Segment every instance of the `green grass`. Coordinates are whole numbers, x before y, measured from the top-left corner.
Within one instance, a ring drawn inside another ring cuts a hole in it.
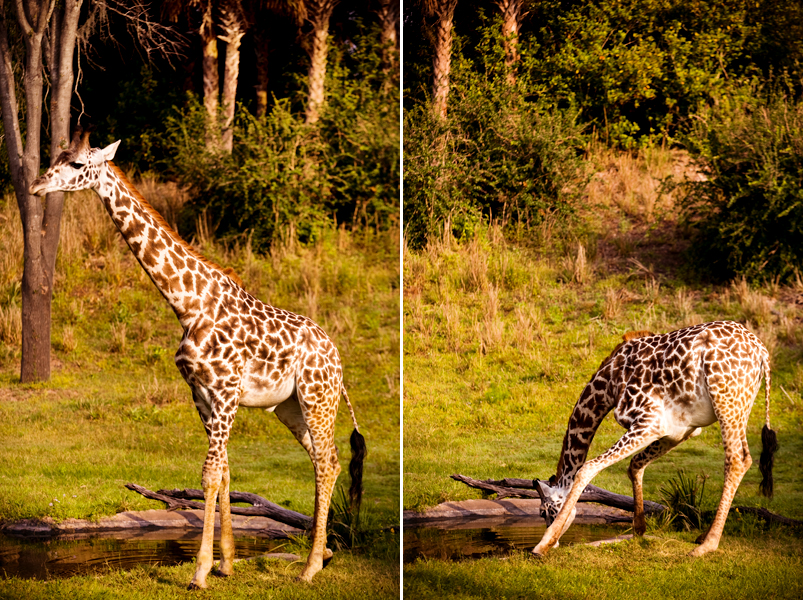
[[[394,563],[391,556],[370,557],[346,552],[336,554],[331,564],[317,575],[311,585],[296,581],[301,565],[282,561],[261,559],[236,564],[233,576],[225,579],[209,578],[210,589],[199,591],[187,591],[186,587],[194,572],[194,563],[171,567],[138,567],[131,570],[84,576],[78,576],[60,580],[40,581],[15,579],[0,581],[0,599],[116,599],[121,598],[167,600],[184,598],[271,599],[309,599],[396,598],[399,594],[398,565],[395,570],[388,567]]]
[[[727,537],[718,551],[696,560],[686,556],[693,547],[692,536],[673,535],[654,539],[632,540],[602,547],[573,546],[556,549],[541,561],[536,561],[523,552],[506,559],[485,559],[459,562],[421,561],[404,567],[404,598],[409,599],[495,598],[502,599],[605,599],[614,598],[687,599],[734,599],[799,598],[803,592],[803,544],[800,539],[778,533],[747,538]]]
[[[45,384],[19,385],[19,345],[0,336],[0,446],[4,451],[0,470],[0,520],[88,518],[95,519],[124,510],[145,510],[164,506],[123,488],[128,481],[150,488],[200,487],[201,469],[207,450],[206,436],[187,387],[172,361],[182,333],[174,314],[120,240],[95,196],[74,195],[66,201],[73,211],[81,200],[94,203],[91,214],[66,222],[53,302],[53,377]],[[344,380],[369,452],[365,465],[363,506],[366,521],[376,528],[397,528],[399,521],[399,277],[398,244],[391,234],[350,233],[329,231],[313,246],[282,248],[267,256],[255,256],[248,247],[205,245],[203,253],[220,264],[234,267],[254,295],[279,307],[311,316],[336,341],[344,366]],[[311,460],[289,431],[269,412],[243,408],[238,412],[228,448],[233,490],[254,492],[289,508],[312,515],[314,507],[314,480]],[[171,597],[162,594],[175,580],[186,586],[191,567],[158,569],[46,584],[0,581],[0,596],[93,597],[128,582],[146,597]],[[343,552],[346,574],[335,565],[327,571],[332,585],[364,571],[371,581],[353,587],[379,593],[398,580],[398,544],[381,544],[387,556],[373,557]],[[336,438],[343,470],[337,485],[348,486],[349,437],[353,425],[343,402],[336,422]],[[0,302],[11,308],[18,302],[18,273],[4,272],[0,274]],[[244,582],[273,581],[272,569],[243,565]],[[13,246],[1,246],[0,265],[10,270],[17,264]],[[270,585],[282,585],[300,572],[301,565],[292,565]],[[296,585],[287,597],[315,597],[326,594]],[[214,580],[211,587],[230,586],[236,598],[240,584]],[[0,222],[4,229],[19,227],[17,215]]]
[[[754,460],[737,493],[733,505],[762,506],[792,518],[803,519],[803,325],[794,298],[803,290],[770,285],[755,289],[738,282],[717,289],[682,281],[676,268],[662,264],[662,248],[674,234],[640,230],[638,239],[621,231],[599,232],[560,231],[540,245],[510,243],[493,227],[466,242],[437,242],[420,251],[404,250],[404,508],[421,511],[440,502],[482,497],[480,492],[448,478],[454,472],[480,479],[511,477],[546,479],[555,472],[568,417],[583,388],[605,358],[629,330],[667,331],[710,320],[731,319],[747,323],[773,352],[771,420],[781,445],[775,461],[775,496],[771,501],[758,495],[760,432],[763,421],[763,390],[749,419],[748,438]],[[696,562],[686,557],[698,532],[685,534],[651,527],[660,540],[633,542],[608,548],[557,548],[541,564],[522,557],[459,562],[427,560],[404,566],[405,598],[604,598],[627,597],[686,598],[799,597],[801,587],[803,544],[796,534],[765,530],[763,521],[731,514],[719,551]],[[705,510],[715,510],[723,485],[724,457],[719,429],[716,423],[648,467],[644,480],[645,498],[660,501],[660,488],[682,468],[690,476],[707,474]],[[624,460],[599,474],[593,484],[622,494],[633,495]],[[588,456],[597,456],[625,433],[610,414],[598,431]],[[584,243],[586,262],[578,258],[577,242]],[[617,248],[626,248],[627,256],[616,255]]]

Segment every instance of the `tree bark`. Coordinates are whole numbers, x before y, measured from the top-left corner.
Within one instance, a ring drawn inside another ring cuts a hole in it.
[[[515,67],[519,58],[517,46],[519,29],[521,18],[524,16],[522,12],[523,6],[523,0],[497,0],[497,5],[502,13],[503,23],[503,46],[505,53],[505,63],[507,70],[506,80],[511,85],[515,84]]]
[[[269,63],[269,42],[268,37],[264,30],[260,29],[258,23],[255,33],[255,45],[257,74],[256,93],[256,117],[261,118],[267,114],[269,73],[268,71]]]
[[[310,0],[308,7],[308,11],[313,28],[311,35],[310,56],[310,63],[308,75],[309,83],[309,94],[306,115],[306,124],[314,124],[319,118],[324,101],[324,88],[326,72],[328,30],[330,17],[337,0]]]
[[[447,115],[447,106],[450,83],[452,33],[454,13],[458,0],[432,0],[429,4],[429,12],[437,18],[433,33],[433,43],[434,47],[433,60],[433,79],[432,102],[434,114],[441,119],[445,119]]]
[[[380,21],[381,29],[382,57],[382,67],[383,73],[388,74],[396,70],[399,45],[398,44],[398,28],[400,9],[400,2],[397,0],[379,0],[377,12]]]
[[[231,153],[233,148],[233,125],[236,102],[236,95],[239,73],[240,51],[241,40],[245,33],[246,26],[239,0],[232,0],[224,7],[221,27],[224,33],[219,39],[226,43],[222,102],[223,108],[223,121],[221,137],[221,146],[226,152]]]
[[[0,51],[1,56],[0,90],[4,127],[12,180],[23,226],[24,264],[22,283],[22,357],[20,377],[23,383],[47,380],[50,375],[50,309],[52,294],[52,268],[48,268],[42,231],[44,214],[39,198],[28,193],[29,184],[38,176],[40,164],[41,119],[43,92],[43,38],[56,1],[39,2],[18,0],[16,7],[17,20],[25,45],[25,70],[24,81],[26,134],[24,147],[19,124],[19,112],[9,46],[5,2],[0,2]]]
[[[203,98],[208,120],[205,143],[208,150],[212,151],[217,148],[219,139],[218,130],[218,110],[219,86],[217,37],[214,30],[212,3],[208,0],[204,7],[204,11],[200,28],[200,33],[202,40],[202,48]]]

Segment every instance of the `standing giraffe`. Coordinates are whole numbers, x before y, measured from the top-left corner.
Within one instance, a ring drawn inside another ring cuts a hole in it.
[[[184,332],[174,361],[192,391],[192,396],[208,436],[209,447],[202,473],[205,508],[202,541],[190,589],[207,588],[206,578],[213,565],[213,547],[216,498],[220,501],[221,559],[217,574],[227,576],[233,573],[234,546],[230,508],[227,445],[238,406],[262,408],[275,413],[308,452],[314,467],[316,488],[312,549],[299,579],[309,582],[333,553],[326,546],[326,524],[331,495],[340,469],[333,431],[340,395],[344,396],[353,422],[350,499],[353,511],[359,508],[362,491],[362,464],[367,450],[342,380],[342,367],[337,349],[325,332],[308,318],[261,303],[240,286],[233,277],[199,255],[169,227],[112,162],[119,140],[104,149],[90,148],[87,133],[78,128],[70,145],[44,174],[31,184],[30,194],[41,195],[55,191],[95,190],[136,258],[177,315]]]
[[[758,338],[737,322],[719,321],[694,326],[661,335],[644,332],[629,332],[587,384],[570,417],[556,473],[548,483],[536,479],[536,486],[542,501],[541,513],[549,527],[532,553],[537,556],[545,555],[558,541],[571,524],[576,514],[576,504],[583,490],[601,470],[633,454],[628,473],[633,485],[635,534],[642,536],[646,528],[643,504],[642,479],[647,465],[717,420],[720,424],[725,453],[725,479],[723,491],[713,524],[698,540],[701,544],[690,553],[696,557],[717,549],[733,497],[743,476],[752,464],[746,436],[748,418],[759,389],[763,372],[765,379],[765,423],[762,433],[760,493],[772,497],[772,468],[777,442],[769,421],[770,372],[768,351]],[[593,460],[586,461],[586,455],[594,435],[602,420],[612,409],[617,422],[628,430],[611,448]]]

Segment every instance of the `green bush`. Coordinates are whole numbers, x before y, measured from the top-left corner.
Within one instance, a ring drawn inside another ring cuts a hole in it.
[[[696,264],[700,265],[706,275],[720,281],[740,275],[753,280],[775,277],[782,281],[791,279],[803,264],[803,102],[790,100],[787,96],[751,85],[734,94],[722,96],[713,107],[702,109],[692,122],[685,144],[706,177],[704,181],[689,182],[683,212],[694,233],[692,249]]]
[[[359,39],[358,51],[346,58],[334,47],[330,52],[330,63],[327,74],[327,103],[316,125],[305,125],[303,115],[289,99],[277,100],[265,118],[258,119],[240,105],[236,114],[232,154],[207,149],[204,136],[208,126],[205,110],[197,98],[190,95],[186,107],[168,120],[165,144],[173,158],[169,166],[180,181],[191,188],[192,197],[190,218],[204,211],[216,235],[222,238],[248,233],[256,250],[263,249],[279,239],[314,240],[323,227],[330,227],[335,221],[384,229],[398,224],[399,200],[399,100],[397,83],[388,82],[377,63],[376,40],[367,37]]]
[[[430,236],[442,233],[444,225],[458,238],[470,237],[482,219],[497,218],[503,223],[516,223],[526,229],[541,222],[549,214],[566,214],[572,210],[571,201],[582,172],[581,152],[584,142],[573,111],[559,110],[540,102],[528,102],[522,85],[511,86],[507,83],[498,48],[483,55],[486,61],[478,65],[455,54],[453,60],[448,115],[446,120],[435,117],[426,103],[418,104],[406,113],[404,123],[404,154],[405,158],[404,201],[405,236],[409,244],[420,247]]]

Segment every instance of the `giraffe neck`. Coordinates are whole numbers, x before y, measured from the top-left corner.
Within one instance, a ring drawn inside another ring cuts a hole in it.
[[[216,297],[221,285],[232,284],[218,266],[206,260],[190,247],[164,220],[161,216],[141,195],[116,165],[109,160],[98,181],[97,191],[112,219],[136,258],[163,296],[171,306],[185,330],[198,318],[203,308],[203,298]]]
[[[615,406],[617,395],[614,373],[621,367],[615,350],[606,360],[585,388],[571,413],[557,468],[556,479],[556,486],[564,490],[570,490],[576,475],[585,462],[591,444],[598,428],[604,418]]]

